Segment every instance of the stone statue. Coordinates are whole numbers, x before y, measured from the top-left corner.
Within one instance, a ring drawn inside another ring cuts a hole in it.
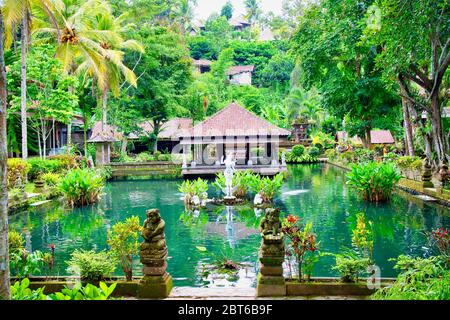
[[[229,152],[224,161],[224,157],[222,155],[221,164],[225,164],[226,167],[224,172],[225,180],[226,180],[224,193],[227,198],[229,198],[233,197],[233,178],[235,169],[235,165],[236,161],[233,159],[232,154],[233,153]]]
[[[286,164],[286,156],[285,152],[282,152],[282,158],[281,156],[282,160],[282,166],[285,166]]]
[[[261,220],[259,229],[261,233],[262,238],[259,255],[260,268],[257,285],[257,296],[283,296],[286,294],[286,290],[282,264],[283,264],[285,257],[284,239],[279,215],[280,213],[280,209],[268,208],[265,213],[265,217]]]
[[[167,272],[167,260],[168,252],[166,244],[164,231],[165,227],[165,222],[162,218],[158,209],[151,209],[147,211],[147,218],[144,223],[142,234],[144,240],[141,244],[140,258],[141,262],[144,265],[143,270],[144,277],[141,279],[138,296],[146,298],[151,298],[168,297],[173,285],[171,276]]]
[[[282,234],[281,231],[281,222],[279,217],[280,211],[279,209],[269,208],[266,211],[265,217],[261,220],[259,228],[260,233],[264,236],[269,235],[275,236],[279,236]]]

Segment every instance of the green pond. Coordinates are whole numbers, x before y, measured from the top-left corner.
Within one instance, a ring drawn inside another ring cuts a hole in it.
[[[65,209],[58,203],[16,214],[10,217],[10,226],[25,234],[28,249],[50,252],[50,244],[55,244],[55,264],[50,275],[66,275],[66,262],[75,249],[87,249],[102,250],[107,248],[106,241],[108,231],[115,223],[133,215],[139,216],[143,224],[146,209],[158,208],[166,222],[166,238],[169,251],[168,269],[176,286],[255,286],[258,264],[257,260],[260,237],[257,231],[261,213],[250,206],[227,207],[211,205],[199,211],[186,211],[177,187],[181,180],[121,180],[107,183],[104,196],[98,204],[83,208]],[[370,204],[359,199],[353,190],[345,185],[345,172],[333,166],[319,164],[289,166],[289,176],[275,202],[284,214],[290,213],[302,216],[304,222],[312,222],[319,241],[321,252],[337,253],[345,246],[351,246],[351,231],[355,223],[355,214],[362,211],[366,213],[368,219],[373,221],[375,238],[374,257],[383,277],[394,277],[396,272],[390,259],[402,254],[425,256],[431,253],[425,232],[440,227],[450,227],[450,210],[446,207],[424,202],[402,192],[396,193],[388,204]],[[203,266],[221,257],[225,257],[242,264],[238,277],[230,281],[214,274],[204,274]],[[324,256],[314,267],[314,276],[338,276],[331,268],[334,264],[334,257]],[[136,258],[134,275],[142,274]],[[218,197],[218,193],[211,188],[209,197]],[[121,272],[118,267],[115,272],[120,276]]]

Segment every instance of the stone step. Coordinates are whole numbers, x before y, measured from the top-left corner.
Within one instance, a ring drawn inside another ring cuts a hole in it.
[[[254,299],[256,296],[256,288],[209,288],[187,287],[174,287],[168,299],[186,299],[184,298],[193,299],[224,299],[228,298],[233,299]]]

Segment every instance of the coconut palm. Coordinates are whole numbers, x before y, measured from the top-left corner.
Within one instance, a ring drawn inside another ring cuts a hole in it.
[[[286,102],[288,106],[288,117],[291,121],[300,116],[311,120],[315,123],[321,124],[326,115],[326,111],[321,107],[318,94],[315,88],[307,91],[301,87],[294,87],[291,91],[286,99]]]
[[[16,32],[16,25],[21,24],[21,117],[22,139],[22,158],[26,160],[28,156],[27,137],[27,116],[26,112],[27,106],[27,89],[26,58],[29,42],[31,21],[32,19],[31,10],[32,6],[39,6],[48,16],[52,17],[52,9],[53,5],[50,0],[5,0],[4,2],[3,11],[5,23],[5,47],[9,48]]]
[[[261,13],[260,4],[258,0],[245,0],[244,3],[246,10],[247,13],[245,17],[253,24],[259,20]]]
[[[102,94],[102,129],[105,129],[107,122],[107,102],[109,90],[117,97],[119,95],[122,79],[134,86],[138,85],[135,73],[123,63],[124,53],[122,50],[135,51],[135,52],[144,53],[144,48],[138,41],[131,39],[125,40],[123,36],[133,25],[125,23],[126,14],[116,17],[113,16],[111,10],[98,16],[94,27],[97,31],[110,34],[108,38],[101,39],[100,45],[103,49],[105,70],[103,81],[98,81],[98,87]],[[84,72],[97,80],[95,70],[95,66],[89,61],[85,61],[79,65],[76,71],[78,73]]]

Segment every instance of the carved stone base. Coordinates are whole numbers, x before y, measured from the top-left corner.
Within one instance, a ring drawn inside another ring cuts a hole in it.
[[[257,280],[256,294],[258,297],[277,296],[286,296],[286,287],[285,280],[283,276],[265,276],[260,273]]]
[[[140,282],[138,290],[138,298],[144,298],[151,299],[166,298],[169,296],[171,291],[173,287],[173,281],[171,276],[167,272],[162,275],[156,276],[145,275]]]

